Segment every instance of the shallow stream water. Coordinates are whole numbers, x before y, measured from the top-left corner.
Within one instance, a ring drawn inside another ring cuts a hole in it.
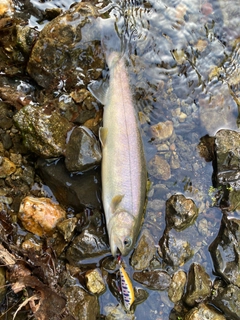
[[[177,0],[122,1],[116,0],[103,2],[99,0],[97,6],[102,14],[99,20],[99,32],[104,39],[107,48],[121,51],[126,57],[130,81],[141,120],[141,129],[149,170],[149,179],[151,183],[143,228],[149,229],[154,237],[157,246],[165,228],[165,202],[173,194],[180,193],[192,199],[199,209],[199,215],[195,225],[195,233],[192,240],[195,255],[181,268],[187,272],[191,263],[198,262],[205,267],[206,272],[214,279],[212,261],[207,248],[218,233],[222,212],[215,202],[212,178],[213,171],[212,162],[207,162],[199,154],[198,146],[204,136],[213,136],[221,128],[237,129],[238,117],[238,107],[236,101],[240,96],[238,87],[240,19],[229,13],[239,6],[239,0],[229,1],[226,9],[225,1]],[[148,290],[149,298],[136,308],[135,315],[137,319],[168,319],[174,304],[169,301],[166,291],[158,291]],[[24,3],[16,0],[16,9],[21,17],[26,17],[30,26],[41,30],[47,22],[39,17],[44,10],[56,7],[67,10],[73,2],[69,0],[47,1],[29,0]],[[166,178],[159,177],[151,171],[150,162],[155,155],[161,155],[169,165],[171,175]],[[151,127],[155,125],[170,120],[173,126],[173,134],[163,141],[154,138]],[[102,315],[106,313],[105,306],[111,303],[116,304],[116,298],[108,290],[99,297]],[[129,265],[128,270],[131,277],[133,271]],[[163,265],[171,273],[171,267]],[[134,286],[141,287],[138,283],[133,281]],[[157,261],[161,264],[161,259],[157,257]]]

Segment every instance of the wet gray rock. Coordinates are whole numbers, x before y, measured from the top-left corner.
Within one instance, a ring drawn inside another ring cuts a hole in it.
[[[101,52],[100,35],[99,28],[96,24],[96,18],[98,14],[97,8],[87,2],[82,2],[77,4],[65,12],[54,19],[45,26],[41,32],[34,46],[28,63],[27,70],[33,79],[41,86],[48,89],[58,88],[59,89],[72,88],[78,85],[88,84],[93,79],[97,79],[101,74],[101,70],[104,66],[104,61]]]
[[[135,270],[141,270],[145,269],[149,266],[150,262],[153,258],[156,251],[155,243],[153,238],[149,231],[145,228],[142,232],[138,243],[136,249],[135,249],[131,258],[131,264]]]
[[[181,266],[188,260],[192,257],[194,252],[193,248],[196,241],[194,236],[196,229],[193,223],[196,219],[198,215],[198,210],[194,202],[190,199],[185,198],[185,196],[178,194],[172,196],[167,200],[166,205],[166,227],[164,231],[163,235],[159,242],[160,248],[159,252],[162,257],[166,263],[174,267]]]
[[[66,219],[57,224],[57,228],[61,233],[63,236],[65,241],[70,241],[71,237],[72,238],[75,227],[76,229],[77,222],[77,218],[75,217],[67,219]]]
[[[87,172],[80,175],[74,174],[70,174],[65,167],[63,158],[59,161],[50,163],[43,159],[39,159],[37,163],[38,172],[43,181],[51,190],[59,202],[64,205],[71,207],[78,212],[86,207],[96,208],[100,208],[100,200],[99,202],[101,183],[99,170],[92,170]]]
[[[133,279],[138,282],[142,284],[150,289],[155,290],[164,290],[168,288],[170,283],[171,278],[170,277],[167,272],[160,270],[151,270],[153,271],[149,271],[135,272],[133,275]]]
[[[109,247],[107,238],[106,234],[102,235],[100,232],[96,232],[96,230],[88,228],[89,229],[84,230],[80,235],[75,238],[69,247],[66,253],[66,257],[70,263],[77,266],[85,263],[89,263],[89,259],[97,257],[102,256],[109,252]]]
[[[167,200],[166,205],[166,226],[169,228],[173,228],[176,230],[180,231],[185,229],[194,223],[198,215],[198,210],[193,200],[185,198],[185,197],[186,196],[177,194],[172,196]]]
[[[229,217],[227,215],[223,215],[219,232],[216,238],[212,243],[209,248],[213,261],[216,273],[218,273],[224,280],[240,287],[240,269],[239,265],[240,257],[240,220]]]
[[[74,128],[70,135],[69,140],[66,147],[65,160],[66,168],[71,172],[80,171],[84,171],[88,169],[92,168],[100,163],[101,159],[101,153],[100,146],[99,142],[94,134],[87,128],[83,126],[79,126],[81,127]]]
[[[190,266],[188,274],[187,281],[186,293],[184,297],[184,301],[187,305],[192,306],[204,300],[211,295],[211,285],[212,287],[211,281],[209,276],[201,265],[196,263],[194,263]]]
[[[215,142],[216,146],[217,166],[216,178],[219,183],[224,185],[229,184],[235,189],[240,189],[240,171],[239,167],[240,159],[240,133],[232,130],[226,130],[224,129],[217,132]]]
[[[168,292],[169,299],[174,303],[175,303],[181,300],[182,297],[184,292],[184,289],[186,282],[187,279],[186,274],[183,270],[180,270],[173,274],[169,287]]]
[[[225,320],[226,318],[215,309],[213,307],[206,305],[202,303],[198,306],[192,309],[184,316],[184,320]]]
[[[224,288],[220,288],[218,293],[216,297],[212,301],[214,305],[220,309],[226,315],[227,319],[235,320],[239,320],[240,318],[240,288],[231,284]]]
[[[65,118],[61,116],[54,110],[49,110],[47,105],[45,106],[37,106],[27,105],[20,110],[14,117],[14,121],[21,132],[25,146],[31,151],[42,157],[47,158],[51,158],[58,157],[64,154],[66,143],[66,139],[68,131],[70,131],[73,125]]]
[[[99,315],[100,312],[99,307],[99,303],[97,297],[97,296],[90,294],[79,285],[78,286],[77,281],[72,278],[73,279],[68,279],[64,286],[63,286],[62,290],[65,295],[67,299],[67,308],[70,312],[74,319],[79,320],[96,320]]]
[[[159,242],[161,252],[160,253],[160,254],[165,262],[170,265],[174,267],[182,266],[187,261],[192,257],[194,252],[188,240],[186,240],[187,238],[183,232],[180,233],[173,229],[169,230],[166,229],[162,237]]]
[[[72,265],[78,266],[82,264],[89,263],[90,260],[98,257],[99,262],[99,256],[103,256],[109,252],[109,247],[107,233],[103,223],[102,215],[96,210],[93,215],[89,219],[88,224],[80,234],[76,236],[69,246],[66,253],[66,257]]]

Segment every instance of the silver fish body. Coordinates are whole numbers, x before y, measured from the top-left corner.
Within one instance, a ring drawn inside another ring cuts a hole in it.
[[[128,76],[125,64],[125,59],[118,53],[112,52],[107,58],[110,75],[109,87],[106,93],[103,120],[103,126],[100,130],[100,137],[102,144],[102,198],[112,255],[115,257],[119,250],[122,255],[127,255],[133,247],[136,241],[142,221],[146,194],[147,172],[143,146],[139,126],[137,114],[132,99],[132,93],[130,88]]]

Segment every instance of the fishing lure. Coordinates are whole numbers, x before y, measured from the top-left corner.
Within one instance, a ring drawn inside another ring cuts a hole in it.
[[[120,271],[120,275],[121,291],[123,296],[123,300],[125,308],[129,311],[135,299],[133,286],[128,274],[127,273],[121,263],[121,261],[119,257],[118,260],[120,266],[119,271]]]

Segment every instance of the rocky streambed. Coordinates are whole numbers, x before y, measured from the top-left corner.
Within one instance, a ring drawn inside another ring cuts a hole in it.
[[[239,22],[236,14],[231,15],[231,5],[226,9],[222,1],[198,3],[198,1],[166,4],[162,1],[125,4],[121,2],[80,2],[66,9],[64,5],[44,7],[31,5],[27,2],[4,0],[0,5],[0,258],[0,309],[1,319],[95,319],[170,319],[175,320],[240,319],[240,133],[238,129],[239,89]],[[145,218],[136,248],[123,262],[134,284],[136,300],[131,312],[127,313],[123,306],[119,285],[119,267],[117,261],[111,257],[101,200],[101,150],[98,137],[98,130],[102,123],[103,108],[86,89],[89,82],[108,75],[101,43],[103,24],[110,24],[107,35],[113,44],[121,33],[129,45],[129,72],[140,120],[148,167],[149,187]],[[32,17],[36,18],[36,27],[31,26]]]

